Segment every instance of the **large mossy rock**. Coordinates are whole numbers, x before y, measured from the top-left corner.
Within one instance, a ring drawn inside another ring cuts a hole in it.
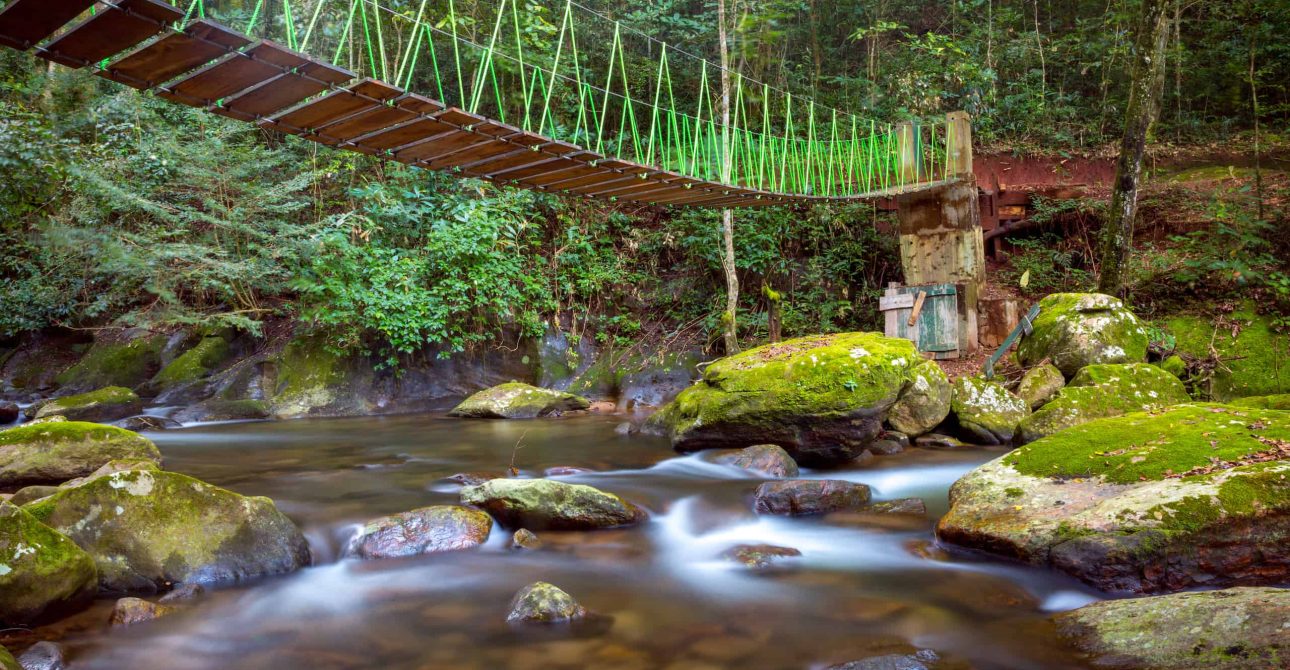
[[[1017,352],[1021,365],[1029,367],[1048,359],[1068,378],[1073,377],[1084,366],[1101,363],[1132,363],[1145,361],[1148,341],[1146,330],[1135,316],[1120,300],[1108,295],[1092,293],[1061,293],[1049,295],[1039,302],[1040,312],[1033,323],[1033,331],[1019,342]]]
[[[1031,412],[1026,401],[1010,392],[1000,384],[977,377],[961,377],[954,382],[951,410],[966,437],[984,444],[1007,444],[1013,440],[1018,426]]]
[[[1221,321],[1209,316],[1179,316],[1166,320],[1166,329],[1175,336],[1176,350],[1194,359],[1207,360],[1211,354],[1211,345],[1222,361],[1222,365],[1215,367],[1212,378],[1194,381],[1198,396],[1224,402],[1238,397],[1290,394],[1290,335],[1275,332],[1270,317],[1257,315],[1248,303]]]
[[[585,398],[573,394],[541,388],[519,382],[509,382],[480,391],[472,395],[459,404],[450,412],[450,416],[469,418],[527,419],[589,408],[591,403]]]
[[[1089,656],[1097,667],[1134,668],[1157,670],[1261,670],[1290,667],[1290,589],[1241,587],[1228,589],[1099,602],[1053,616],[1060,634]]]
[[[56,421],[23,425],[0,432],[0,488],[17,488],[37,484],[57,484],[73,478],[89,475],[111,461],[120,459],[143,460],[160,463],[160,453],[151,441],[137,434],[117,427],[77,421]]]
[[[503,526],[536,530],[588,530],[631,525],[646,519],[644,511],[616,495],[589,486],[572,484],[544,479],[495,479],[478,485],[465,488],[460,492],[461,503],[478,507],[492,514]]]
[[[65,390],[82,391],[109,386],[136,388],[148,381],[160,370],[162,353],[166,347],[168,336],[139,329],[132,329],[106,335],[95,342],[78,362],[58,375],[56,380]]]
[[[7,502],[0,501],[0,625],[14,626],[31,624],[73,611],[89,602],[97,591],[98,582],[95,564],[91,557],[69,539],[41,522],[24,510]]]
[[[1025,401],[1032,410],[1038,409],[1056,396],[1066,384],[1066,380],[1061,371],[1050,363],[1044,363],[1026,371],[1019,383],[1016,390],[1016,394]]]
[[[1030,442],[1064,429],[1096,419],[1117,416],[1132,412],[1152,410],[1179,404],[1190,402],[1186,389],[1178,378],[1156,366],[1144,363],[1128,364],[1094,364],[1081,369],[1068,385],[1060,390],[1055,398],[1021,421],[1018,430],[1020,443]]]
[[[924,373],[923,359],[912,342],[871,333],[844,333],[804,337],[761,346],[714,362],[706,368],[702,380],[687,389],[650,419],[647,427],[669,435],[677,451],[692,451],[709,448],[737,448],[766,443],[780,444],[802,465],[831,465],[855,459],[878,435],[891,409],[906,393],[925,395],[914,387],[916,377],[935,384],[938,378]]]
[[[1290,412],[1196,404],[1091,421],[1033,442],[970,472],[953,485],[950,492],[951,507],[937,527],[943,541],[993,552],[1035,564],[1056,567],[1106,591],[1157,592],[1192,587],[1284,583],[1290,574]]]
[[[266,498],[242,496],[181,474],[155,471],[124,471],[101,477],[24,507],[40,521],[67,535],[93,557],[98,567],[101,588],[112,591],[161,591],[179,583],[232,583],[272,574],[288,572],[308,564],[310,557],[307,544],[299,529]]]
[[[270,392],[273,415],[278,418],[296,418],[301,416],[357,413],[352,393],[346,393],[355,376],[350,373],[350,361],[328,348],[322,337],[301,336],[293,338],[271,362],[276,372],[276,386]]]
[[[1230,403],[1235,406],[1263,409],[1269,409],[1286,411],[1290,411],[1290,393],[1266,396],[1257,396],[1237,399]]]
[[[888,413],[887,422],[894,429],[911,437],[916,437],[934,429],[946,419],[951,410],[953,390],[947,376],[939,364],[930,360],[924,360],[911,370],[911,382]]]
[[[486,541],[491,531],[492,519],[483,511],[454,505],[438,505],[371,520],[366,523],[347,549],[346,553],[356,557],[369,559],[390,558],[463,550],[478,546]]]
[[[150,389],[159,395],[175,389],[196,383],[208,377],[215,368],[229,357],[229,343],[223,336],[211,335],[202,338],[160,370],[149,382]]]
[[[85,393],[57,398],[41,404],[34,417],[38,419],[53,416],[62,416],[71,421],[108,422],[139,414],[143,408],[142,400],[128,388],[112,386]]]

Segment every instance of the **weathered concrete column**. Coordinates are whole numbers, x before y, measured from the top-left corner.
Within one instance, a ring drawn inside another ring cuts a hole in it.
[[[960,347],[970,352],[978,349],[977,303],[984,280],[985,261],[977,189],[972,171],[970,122],[966,113],[956,112],[947,116],[947,177],[953,181],[935,188],[896,196],[900,235],[901,260],[907,285],[952,283],[959,285]]]

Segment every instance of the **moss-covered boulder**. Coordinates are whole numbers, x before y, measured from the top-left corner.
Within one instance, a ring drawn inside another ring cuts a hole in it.
[[[225,400],[219,399],[210,399],[179,410],[170,418],[182,423],[267,419],[270,415],[271,407],[266,401],[251,399]]]
[[[178,583],[232,583],[272,574],[288,572],[308,564],[310,558],[307,544],[299,529],[266,498],[243,496],[177,473],[138,470],[112,473],[24,507],[40,521],[65,534],[92,556],[98,567],[101,588],[112,591],[162,591]]]
[[[1179,316],[1166,320],[1165,327],[1175,338],[1177,351],[1197,360],[1209,360],[1212,346],[1222,362],[1208,378],[1189,380],[1198,396],[1224,402],[1236,398],[1290,393],[1290,334],[1278,333],[1273,329],[1271,317],[1256,314],[1252,306],[1247,303],[1231,314],[1220,318],[1208,315],[1198,316]]]
[[[1032,410],[1037,409],[1052,399],[1066,385],[1066,379],[1059,369],[1050,363],[1043,363],[1027,370],[1017,386],[1016,394],[1025,401]]]
[[[913,388],[917,369],[924,379],[923,359],[911,341],[869,333],[844,333],[804,337],[761,346],[717,361],[707,367],[701,381],[688,388],[650,419],[645,428],[669,435],[676,450],[689,451],[710,448],[737,448],[766,443],[780,444],[802,465],[832,465],[852,460],[877,438],[890,410],[905,393],[921,393]]]
[[[144,623],[173,614],[180,611],[179,607],[157,603],[133,597],[125,597],[117,600],[109,617],[109,625],[113,627],[122,627]]]
[[[81,391],[109,386],[136,388],[148,381],[160,370],[162,354],[169,336],[140,329],[122,331],[104,331],[105,335],[97,340],[78,362],[58,375],[56,380],[65,389]]]
[[[589,486],[573,484],[544,479],[495,479],[479,485],[465,488],[459,493],[462,504],[476,506],[492,514],[503,526],[536,530],[588,530],[632,525],[646,519],[644,511],[618,496]]]
[[[1026,443],[1094,419],[1116,416],[1132,412],[1152,410],[1189,402],[1190,398],[1179,379],[1156,366],[1144,363],[1129,364],[1097,364],[1084,367],[1056,397],[1020,423],[1018,429],[1019,442]]]
[[[275,385],[270,394],[273,415],[278,418],[293,418],[313,415],[350,414],[363,407],[353,407],[355,393],[348,393],[350,377],[349,361],[327,347],[324,338],[313,336],[302,336],[291,339],[279,354],[269,361],[276,373]]]
[[[1145,361],[1148,341],[1146,330],[1135,316],[1120,300],[1104,294],[1088,293],[1061,293],[1049,295],[1039,302],[1040,312],[1033,323],[1033,331],[1019,342],[1017,352],[1021,365],[1029,367],[1048,359],[1068,378],[1072,377],[1084,366],[1100,363],[1128,363]]]
[[[29,513],[10,503],[0,501],[0,624],[10,626],[31,624],[73,611],[89,602],[96,592],[98,583],[95,565],[91,557],[66,537],[40,522]]]
[[[71,421],[108,422],[139,414],[143,408],[141,399],[130,389],[116,386],[112,386],[85,393],[57,398],[41,404],[33,417],[38,419],[53,416],[62,416]]]
[[[1236,399],[1230,403],[1235,406],[1263,409],[1269,409],[1286,411],[1290,411],[1290,394],[1277,394],[1279,395],[1262,396],[1258,396]]]
[[[590,403],[586,398],[568,393],[541,388],[518,382],[508,382],[475,393],[459,404],[450,412],[451,416],[467,418],[488,418],[519,419],[534,418],[570,411],[582,410],[590,407]]]
[[[894,429],[911,437],[916,437],[932,430],[942,423],[951,412],[952,387],[943,369],[934,361],[926,360],[914,366],[910,373],[910,383],[888,412],[887,423]]]
[[[1105,591],[1156,592],[1199,586],[1249,585],[1286,582],[1290,574],[1290,413],[1215,405],[1189,404],[1088,422],[1035,441],[978,468],[956,482],[950,492],[951,508],[937,526],[940,539],[1063,570]]]
[[[229,344],[225,337],[214,335],[204,337],[162,368],[149,382],[150,389],[159,394],[200,381],[208,377],[215,368],[229,357]]]
[[[492,520],[485,512],[461,506],[439,505],[414,510],[368,521],[347,548],[347,555],[368,559],[391,558],[454,551],[472,548],[484,543],[490,534]]]
[[[581,618],[588,613],[570,594],[547,582],[536,582],[521,589],[512,599],[507,621],[518,623],[552,623],[565,622]]]
[[[157,463],[161,461],[160,453],[151,441],[135,433],[111,426],[77,421],[59,421],[24,425],[0,432],[0,488],[16,488],[36,484],[55,484],[90,474],[111,461],[119,459],[145,460]]]
[[[955,381],[953,388],[952,411],[959,426],[968,438],[983,444],[1007,444],[1013,440],[1017,427],[1031,412],[1026,401],[1010,392],[1000,384],[977,377],[961,377]]]
[[[1097,602],[1053,617],[1060,634],[1089,656],[1096,667],[1105,667],[1164,670],[1261,670],[1290,667],[1290,589],[1240,587],[1229,589]]]

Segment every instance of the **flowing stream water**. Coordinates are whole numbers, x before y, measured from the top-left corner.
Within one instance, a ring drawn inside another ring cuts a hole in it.
[[[821,518],[758,517],[751,512],[750,497],[760,480],[703,454],[678,456],[663,439],[616,434],[621,417],[588,416],[536,421],[464,421],[429,415],[206,425],[149,434],[163,452],[166,467],[245,494],[269,496],[306,531],[315,565],[290,575],[209,591],[177,615],[125,629],[103,627],[110,600],[68,622],[63,642],[75,669],[153,670],[422,669],[502,669],[613,668],[618,669],[811,668],[883,654],[935,649],[947,668],[1063,669],[1085,667],[1060,644],[1046,616],[1096,600],[1099,595],[1058,574],[982,557],[948,554],[935,546],[931,523],[946,510],[948,487],[964,472],[1003,453],[999,449],[909,450],[863,467],[802,475],[868,483],[876,500],[921,496],[929,506],[929,520],[858,525]],[[473,550],[398,560],[364,561],[341,558],[344,546],[364,520],[434,504],[455,503],[460,486],[445,478],[466,471],[504,472],[513,459],[525,476],[540,476],[548,466],[577,466],[595,471],[560,478],[620,494],[650,511],[650,521],[634,529],[540,534],[545,546],[536,552],[509,549],[510,533],[496,526],[486,546]],[[514,627],[505,622],[509,601],[518,588],[541,579],[564,589],[598,615],[575,625]],[[757,574],[720,556],[736,544],[773,544],[801,550],[788,569]]]

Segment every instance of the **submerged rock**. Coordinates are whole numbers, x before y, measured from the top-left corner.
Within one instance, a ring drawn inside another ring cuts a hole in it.
[[[19,658],[19,664],[23,670],[64,670],[69,667],[65,659],[62,646],[56,643],[47,641],[41,641],[28,648]]]
[[[15,422],[21,413],[19,406],[15,403],[10,401],[0,401],[0,424],[5,424]]]
[[[742,564],[744,567],[755,570],[763,570],[778,566],[786,559],[802,556],[801,551],[795,548],[778,546],[766,544],[759,545],[738,545],[729,549],[722,554],[723,558]]]
[[[518,382],[511,382],[489,388],[474,394],[458,405],[450,412],[450,416],[469,418],[496,418],[511,419],[536,418],[566,411],[585,410],[591,405],[586,398],[568,393],[535,387],[531,385]]]
[[[110,424],[133,432],[166,430],[183,427],[179,422],[169,418],[149,415],[138,415],[115,421]]]
[[[710,448],[736,448],[769,443],[781,445],[800,465],[836,465],[852,460],[877,438],[891,409],[902,397],[920,397],[911,407],[931,400],[915,387],[915,378],[933,381],[912,341],[868,333],[843,333],[805,337],[765,345],[716,361],[705,369],[702,381],[688,388],[649,420],[647,428],[667,434],[678,451],[692,451]]]
[[[93,559],[69,539],[41,523],[29,513],[9,502],[0,502],[0,624],[14,626],[31,624],[73,611],[89,603],[97,589],[97,575]]]
[[[969,446],[960,440],[951,436],[935,433],[929,433],[918,437],[915,441],[917,446],[925,448],[948,449],[954,449]]]
[[[39,520],[65,534],[93,557],[99,568],[100,587],[112,591],[142,591],[165,590],[177,583],[230,583],[294,570],[309,563],[309,550],[301,531],[265,497],[246,497],[177,473],[137,470],[103,476],[25,507]]]
[[[1053,616],[1060,634],[1088,654],[1098,666],[1163,670],[1261,670],[1286,666],[1290,616],[1290,589],[1246,587],[1099,602]]]
[[[38,419],[54,416],[62,416],[71,421],[108,422],[140,413],[143,408],[141,399],[130,389],[121,387],[106,387],[91,392],[57,398],[41,404],[34,417]]]
[[[1127,364],[1094,364],[1082,368],[1065,388],[1061,389],[1054,399],[1023,420],[1018,427],[1018,441],[1025,443],[1095,419],[1116,416],[1132,412],[1158,409],[1191,401],[1181,381],[1158,367],[1144,363]]]
[[[513,598],[507,618],[507,622],[534,623],[555,623],[583,618],[588,612],[573,597],[559,588],[547,582],[536,582],[521,589]]]
[[[1019,423],[1030,414],[1029,406],[1024,400],[1011,393],[1000,384],[977,377],[961,377],[954,383],[952,410],[960,427],[976,441],[986,444],[1006,444],[1012,441]]]
[[[1092,421],[1030,443],[967,474],[950,488],[951,508],[938,524],[938,535],[944,541],[985,550],[1035,564],[1054,566],[1106,591],[1157,592],[1200,586],[1281,583],[1290,578],[1290,498],[1285,481],[1290,474],[1290,413],[1215,405],[1181,405],[1155,413],[1137,413]]]
[[[1019,383],[1016,392],[1033,411],[1048,402],[1065,386],[1066,382],[1065,378],[1060,370],[1050,363],[1043,363],[1026,371]]]
[[[463,504],[476,506],[489,512],[504,526],[540,530],[588,530],[631,525],[644,520],[646,516],[644,511],[616,495],[587,486],[542,479],[495,479],[483,484],[463,489],[460,495]]]
[[[192,583],[177,585],[173,590],[160,597],[157,602],[161,604],[165,604],[192,600],[206,594],[206,589],[199,584]]]
[[[26,424],[0,432],[0,487],[11,488],[34,484],[51,484],[90,474],[108,462],[119,459],[145,460],[160,463],[160,453],[151,441],[130,431],[106,425],[75,421],[59,421],[46,423]]]
[[[483,471],[479,472],[463,472],[450,475],[445,479],[466,486],[474,486],[482,484],[495,479],[504,479],[507,477],[506,473],[498,471]]]
[[[783,448],[772,444],[750,446],[741,450],[719,456],[717,461],[747,470],[754,473],[774,478],[786,478],[799,476],[799,466]]]
[[[874,657],[829,666],[824,670],[928,670],[939,660],[939,656],[932,650],[920,650],[912,654],[893,654]]]
[[[515,531],[512,538],[511,547],[515,549],[520,549],[531,550],[541,548],[543,543],[539,537],[531,531],[522,528]]]
[[[132,625],[149,621],[166,616],[178,611],[177,607],[154,603],[142,599],[131,597],[117,599],[110,616],[109,625],[116,627]]]
[[[251,399],[233,400],[212,399],[178,410],[173,416],[173,420],[183,423],[266,419],[270,416],[270,405],[264,401]]]
[[[460,506],[441,505],[422,508],[377,519],[367,522],[347,550],[348,555],[371,559],[400,557],[469,549],[484,543],[490,534],[492,519],[484,512]]]
[[[1073,377],[1084,366],[1102,363],[1133,363],[1145,361],[1148,341],[1146,331],[1133,313],[1118,299],[1108,295],[1093,293],[1057,293],[1044,298],[1039,302],[1040,312],[1033,322],[1033,331],[1021,339],[1017,349],[1018,358],[1023,366],[1033,366],[1048,358],[1067,378]]]
[[[785,480],[762,483],[754,493],[754,510],[759,514],[794,515],[806,515],[821,514],[834,511],[860,508],[866,505],[870,498],[869,486],[840,480]]]

